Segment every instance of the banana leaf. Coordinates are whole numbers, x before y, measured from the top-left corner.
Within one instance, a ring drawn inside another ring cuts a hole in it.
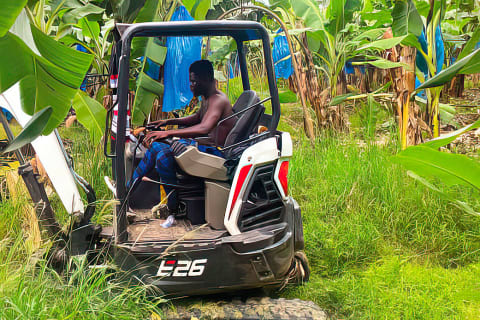
[[[407,36],[398,36],[400,37],[396,37],[387,39],[383,39],[371,42],[357,49],[357,51],[362,51],[368,49],[375,49],[383,51],[384,50],[389,49],[403,42],[406,37]]]
[[[105,125],[106,111],[103,105],[83,92],[78,89],[73,100],[72,104],[76,112],[77,119],[89,132],[91,140],[95,143],[99,143],[101,139],[105,129]]]
[[[480,163],[464,155],[454,154],[438,151],[430,147],[422,145],[418,145],[407,148],[392,158],[393,162],[399,163],[409,170],[414,172],[423,177],[430,178],[437,178],[448,186],[461,185],[472,187],[480,192]]]
[[[67,12],[62,16],[62,20],[66,23],[75,23],[84,17],[89,16],[91,20],[100,20],[101,16],[105,10],[105,9],[101,8],[90,3],[88,3],[80,7],[70,10]],[[97,19],[93,19],[92,15],[97,17]]]
[[[41,32],[32,25],[31,30],[35,45],[42,56],[37,55],[16,35],[9,33],[0,39],[0,46],[2,53],[0,60],[0,72],[2,76],[0,82],[2,92],[15,83],[20,81],[20,85],[22,108],[26,113],[32,115],[47,107],[51,107],[53,111],[43,130],[44,135],[49,133],[63,121],[69,109],[77,88],[80,86],[93,58],[93,56],[71,49],[57,42]]]
[[[34,72],[33,63],[33,57],[28,48],[18,37],[8,32],[6,35],[0,38],[0,52],[2,53],[0,59],[0,93],[4,92],[21,79]]]
[[[27,4],[28,0],[6,0],[1,2],[2,6],[0,13],[0,37],[3,37],[8,31],[14,23],[17,17],[26,4]],[[3,55],[4,51],[1,51]]]
[[[450,143],[458,137],[463,134],[471,130],[475,129],[480,128],[480,120],[477,120],[477,121],[469,125],[457,130],[426,142],[423,145],[430,148],[437,149]]]
[[[211,7],[211,1],[201,0],[183,0],[182,2],[185,7],[190,13],[192,17],[196,20],[204,20],[208,11]]]
[[[410,71],[410,66],[407,64],[399,62],[395,62],[381,58],[376,58],[376,60],[368,61],[353,62],[352,65],[362,65],[369,64],[376,67],[380,69],[389,69],[393,68],[402,67]]]
[[[406,35],[409,33],[411,33],[418,37],[421,35],[423,28],[423,23],[422,19],[417,10],[412,0],[397,0],[391,14],[393,20],[392,25],[392,29],[394,36],[399,36]]]
[[[153,104],[155,98],[163,95],[163,85],[158,81],[150,77],[146,74],[147,58],[157,64],[161,65],[164,63],[166,55],[166,48],[158,44],[154,38],[135,38],[132,44],[133,50],[138,57],[133,58],[143,57],[143,60],[139,75],[136,81],[136,90],[134,102],[132,108],[132,123],[137,124],[142,124],[144,120],[149,114],[152,108]],[[135,22],[139,22],[154,21],[158,19],[158,12],[162,3],[157,0],[146,0],[145,5],[139,13]]]
[[[458,74],[467,74],[471,73],[480,72],[480,48],[454,63],[431,78],[427,80],[416,89],[417,92],[427,88],[437,87],[442,85],[450,81]]]
[[[47,107],[36,113],[27,123],[23,129],[16,138],[9,143],[0,153],[4,153],[13,151],[22,147],[36,139],[40,135],[44,129],[53,111],[51,107]]]
[[[137,89],[135,97],[134,106],[132,113],[132,122],[135,124],[142,124],[143,122],[148,116],[152,108],[153,103],[155,98],[163,95],[164,86],[159,82],[153,79],[143,72],[141,72],[137,79]]]
[[[473,51],[478,43],[480,42],[480,28],[478,28],[472,35],[470,39],[468,41],[463,48],[461,52],[457,58],[457,60],[459,60],[463,58]]]
[[[430,189],[441,194],[444,198],[449,200],[451,201],[453,205],[467,213],[480,216],[480,213],[474,210],[469,204],[462,201],[456,199],[451,195],[450,194],[445,192],[441,189],[433,184],[431,182],[412,171],[407,171],[407,175],[421,183]]]

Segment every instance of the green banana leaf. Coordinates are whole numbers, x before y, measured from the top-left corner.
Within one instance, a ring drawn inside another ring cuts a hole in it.
[[[0,37],[5,36],[8,31],[14,23],[17,17],[26,4],[27,4],[28,0],[4,0],[1,4],[2,6],[0,12]],[[3,53],[5,51],[2,51],[2,55]]]
[[[92,39],[98,39],[100,34],[100,25],[95,21],[90,21],[85,17],[79,20],[79,26],[81,27],[83,36]]]
[[[46,35],[36,28],[32,26],[31,29],[35,44],[42,57],[60,68],[65,70],[64,78],[62,81],[67,82],[65,83],[77,89],[83,81],[85,75],[90,67],[93,57],[92,55],[81,52],[68,47],[56,41],[52,38]]]
[[[480,48],[479,48],[463,58],[457,61],[420,85],[416,90],[418,92],[424,89],[428,88],[437,87],[442,85],[450,81],[458,74],[466,74],[473,73],[478,69],[480,69]],[[480,70],[476,71],[480,73]]]
[[[17,137],[8,144],[5,149],[1,150],[0,153],[4,153],[13,151],[20,148],[29,143],[33,141],[41,134],[49,119],[53,111],[51,107],[48,107],[43,109],[37,113],[30,119],[22,130]]]
[[[393,162],[402,164],[406,169],[410,170],[423,177],[430,178],[437,178],[448,186],[457,185],[462,185],[472,187],[480,191],[480,163],[464,155],[454,154],[438,151],[430,147],[422,145],[418,145],[407,148],[392,158]]]
[[[333,106],[339,105],[340,104],[346,101],[347,101],[348,98],[353,97],[359,95],[355,93],[346,93],[348,94],[338,95],[331,99],[330,105]]]
[[[409,33],[411,33],[418,37],[420,36],[423,29],[423,23],[422,19],[415,6],[412,0],[397,0],[391,14],[393,20],[392,25],[392,29],[394,36],[399,36],[406,35]]]
[[[461,52],[457,58],[457,60],[459,60],[463,58],[469,54],[474,50],[476,45],[480,42],[480,28],[478,28],[472,35],[470,39],[468,41],[463,48]]]
[[[137,0],[133,1],[129,0],[109,0],[109,3],[112,8],[114,15],[115,20],[119,22],[126,23],[132,23],[138,15],[140,11],[145,5],[145,0]]]
[[[99,143],[101,139],[105,129],[105,125],[106,111],[103,105],[80,90],[77,90],[73,100],[72,104],[76,112],[77,120],[89,131],[91,140],[95,143]]]
[[[41,32],[32,25],[31,29],[33,38],[36,46],[42,56],[35,55],[31,49],[27,47],[23,41],[15,35],[9,33],[0,39],[0,48],[2,52],[0,59],[0,88],[2,92],[15,83],[20,82],[22,108],[27,114],[32,115],[47,107],[51,107],[53,111],[43,129],[43,134],[48,134],[62,122],[67,114],[76,90],[80,86],[94,56],[92,56],[64,46]]]
[[[212,6],[211,5],[211,1],[203,0],[183,0],[182,2],[185,7],[190,13],[192,17],[196,20],[204,20],[208,11]]]
[[[376,67],[380,69],[389,69],[393,68],[402,67],[408,70],[411,67],[407,64],[399,62],[395,62],[381,58],[376,58],[376,60],[370,61],[353,62],[352,65],[362,65],[369,64]]]
[[[152,108],[154,99],[163,95],[163,85],[159,82],[146,75],[146,59],[144,59],[141,68],[139,75],[136,81],[136,90],[134,102],[132,108],[132,124],[142,125],[144,120],[148,116]],[[155,38],[136,38],[131,45],[135,48],[131,51],[135,51],[139,57],[146,57],[160,65],[161,65],[165,62],[167,48],[156,43]],[[157,13],[160,8],[160,2],[156,0],[147,0],[144,7],[139,13],[136,22],[154,21],[158,19]]]
[[[401,43],[407,37],[405,36],[398,36],[400,37],[396,37],[387,39],[383,39],[371,42],[357,49],[357,51],[363,51],[366,49],[375,49],[383,51],[384,50],[389,49]]]
[[[80,7],[71,10],[67,12],[62,16],[62,20],[66,23],[76,23],[76,22],[84,17],[89,16],[91,20],[97,20],[101,19],[101,16],[105,10],[105,9],[101,8],[90,3],[85,4]],[[93,16],[97,15],[97,19],[93,19],[92,15]]]
[[[304,21],[305,26],[314,29],[312,30],[317,30],[324,29],[323,21],[323,17],[318,5],[315,1],[311,0],[295,0],[291,2],[292,8],[295,13],[298,17]]]
[[[450,194],[445,192],[441,189],[434,185],[426,179],[416,174],[415,172],[411,171],[407,171],[407,175],[421,183],[430,189],[441,194],[444,198],[449,200],[451,201],[453,205],[467,213],[480,216],[480,213],[474,210],[470,205],[466,203],[456,199]]]
[[[134,102],[134,106],[132,112],[132,123],[137,124],[142,124],[143,122],[148,116],[152,108],[153,103],[155,98],[163,95],[164,86],[159,82],[153,79],[143,72],[141,72],[137,79],[137,89]]]
[[[33,56],[27,52],[29,52],[28,47],[16,36],[10,33],[8,33],[0,38],[0,50],[1,54],[0,59],[0,93],[4,92],[21,79],[34,72]]]
[[[423,143],[423,145],[434,149],[437,149],[450,143],[458,137],[463,134],[471,130],[475,129],[480,128],[480,120],[477,120],[477,121],[469,125],[457,130],[447,134]]]

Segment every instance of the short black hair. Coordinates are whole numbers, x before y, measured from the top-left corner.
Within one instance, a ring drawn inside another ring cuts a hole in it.
[[[203,79],[210,81],[214,81],[214,71],[212,63],[208,60],[202,59],[204,60],[199,60],[192,63],[189,68],[189,72],[194,74]]]

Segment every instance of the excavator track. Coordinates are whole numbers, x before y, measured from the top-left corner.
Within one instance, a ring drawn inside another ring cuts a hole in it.
[[[311,301],[305,301],[298,299],[286,299],[282,298],[276,299],[268,297],[261,297],[259,298],[249,298],[245,300],[235,298],[229,301],[201,302],[190,303],[187,305],[168,306],[163,309],[164,315],[162,319],[221,319],[313,319],[317,320],[327,319],[328,317],[325,311]]]

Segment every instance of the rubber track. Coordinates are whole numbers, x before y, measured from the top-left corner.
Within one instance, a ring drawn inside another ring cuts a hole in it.
[[[327,319],[327,314],[314,303],[310,301],[305,301],[298,299],[291,300],[282,298],[274,299],[267,297],[261,298],[249,298],[245,301],[238,299],[234,299],[231,301],[223,301],[202,303],[198,303],[187,306],[183,306],[167,307],[163,309],[166,319],[241,319],[311,319],[320,320]]]

